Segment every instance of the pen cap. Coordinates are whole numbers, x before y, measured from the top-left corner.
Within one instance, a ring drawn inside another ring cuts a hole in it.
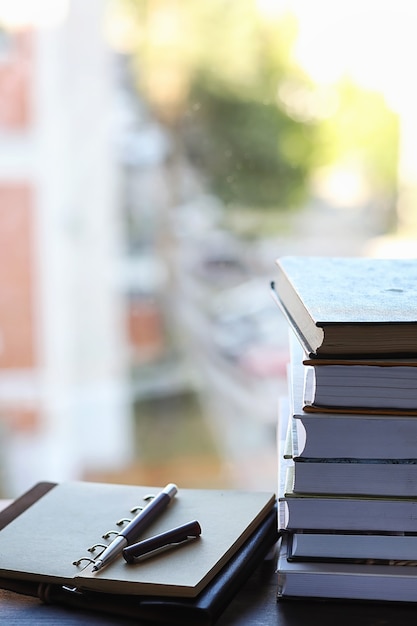
[[[123,558],[129,563],[135,562],[135,559],[150,553],[177,546],[184,543],[188,540],[197,538],[201,533],[201,527],[198,521],[194,520],[185,524],[126,547],[123,550]]]

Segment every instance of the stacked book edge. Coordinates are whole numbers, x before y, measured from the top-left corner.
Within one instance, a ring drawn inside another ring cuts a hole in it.
[[[302,597],[402,602],[415,602],[417,598],[417,363],[417,313],[409,307],[417,295],[417,279],[417,261],[404,263],[400,260],[287,257],[277,261],[279,278],[274,285],[274,297],[289,321],[291,354],[288,372],[288,397],[280,399],[279,420],[279,486],[281,543],[278,565],[278,599]],[[366,337],[366,330],[371,338],[361,354],[359,338]],[[325,337],[330,327],[331,349],[327,350]],[[395,340],[408,334],[407,343]],[[369,304],[364,308],[366,292]],[[392,303],[393,294],[399,297]]]

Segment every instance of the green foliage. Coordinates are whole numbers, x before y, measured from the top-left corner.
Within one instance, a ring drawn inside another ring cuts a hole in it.
[[[316,131],[315,125],[294,120],[284,110],[278,98],[278,85],[287,75],[297,73],[297,80],[304,80],[298,70],[292,66],[290,59],[291,46],[296,34],[296,24],[292,17],[286,16],[275,22],[269,23],[258,14],[255,2],[248,0],[238,3],[216,0],[210,3],[199,3],[206,8],[202,12],[198,36],[199,62],[190,78],[190,92],[183,126],[185,142],[192,160],[204,174],[209,185],[226,204],[253,207],[287,208],[301,203],[306,197]],[[213,40],[219,45],[210,45]]]
[[[320,144],[319,151],[321,162],[328,163],[342,160],[356,161],[365,173],[369,182],[379,193],[391,195],[396,186],[399,151],[399,118],[387,105],[382,94],[360,88],[350,80],[345,79],[337,86],[338,100],[338,106],[333,115],[323,121],[320,133]]]
[[[134,57],[138,90],[161,120],[179,133],[192,160],[212,190],[229,205],[238,206],[284,208],[300,204],[306,197],[312,172],[319,166],[341,161],[357,163],[379,194],[392,195],[395,188],[398,153],[398,121],[379,94],[367,92],[346,80],[332,87],[336,105],[327,110],[318,102],[320,88],[313,84],[293,62],[291,54],[297,31],[296,19],[286,13],[275,19],[265,19],[256,0],[159,0],[118,0],[129,6],[130,16],[136,15],[138,36]],[[281,97],[283,86],[287,97]]]
[[[282,112],[276,104],[263,103],[255,99],[246,99],[226,91],[218,92],[209,89],[207,84],[198,84],[193,88],[190,100],[190,111],[187,115],[184,134],[190,158],[205,173],[211,187],[226,203],[244,206],[283,207],[296,205],[305,199],[307,179],[311,163],[310,156],[316,128],[297,123]]]

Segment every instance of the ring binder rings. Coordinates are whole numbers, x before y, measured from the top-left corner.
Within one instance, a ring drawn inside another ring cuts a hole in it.
[[[104,539],[108,539],[111,535],[118,535],[119,533],[119,531],[115,530],[110,530],[106,532],[102,535],[103,540]]]
[[[100,556],[110,544],[97,543],[86,550],[92,554],[98,547],[102,548],[101,552],[95,555],[95,558],[93,558],[86,556],[81,557],[72,562],[74,566],[80,566],[83,562],[90,563],[94,563]],[[115,526],[124,526],[125,524],[129,524],[132,520],[132,518],[122,517],[115,522]],[[104,533],[102,536],[103,539],[109,539],[112,535],[116,536],[120,534],[120,530],[116,530],[112,529]],[[138,513],[144,510],[145,507],[139,505],[130,509],[131,513]],[[143,500],[148,502],[155,498],[155,494],[146,494],[143,498]]]
[[[121,526],[126,523],[130,523],[132,520],[132,518],[123,518],[119,520],[116,523],[117,526]]]
[[[147,497],[149,501],[146,507],[142,510],[122,528],[111,543],[107,547],[97,559],[91,571],[96,572],[107,566],[114,560],[119,557],[125,547],[138,539],[141,534],[161,515],[172,502],[173,499],[178,492],[177,486],[173,483],[169,483],[153,497]],[[120,524],[124,523],[121,520]]]
[[[102,547],[104,550],[107,546],[108,545],[99,543],[94,545],[89,548],[88,547],[88,552],[94,552],[97,548]]]
[[[142,506],[136,506],[131,509],[130,510],[131,513],[137,513],[139,511],[143,510],[144,507]]]
[[[82,558],[75,560],[77,561],[73,561],[73,565],[78,566],[82,563],[85,562],[89,563],[94,564],[95,560],[89,557],[80,557]]]

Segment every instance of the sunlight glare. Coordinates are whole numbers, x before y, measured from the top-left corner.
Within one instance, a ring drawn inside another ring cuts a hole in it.
[[[299,35],[294,51],[294,57],[316,82],[327,84],[335,82],[344,76],[348,76],[365,88],[382,92],[387,98],[391,106],[402,107],[411,90],[409,73],[407,67],[411,69],[417,50],[414,25],[417,14],[417,5],[402,0],[378,2],[374,0],[352,0],[335,3],[331,0],[318,0],[313,3],[300,0],[287,0],[286,4],[293,10],[299,21]]]
[[[65,18],[68,12],[68,0],[0,0],[0,24],[11,30],[34,26],[37,27],[53,27],[59,25]]]
[[[417,163],[415,157],[417,146],[417,124],[415,115],[417,95],[414,85],[414,60],[417,54],[417,40],[415,36],[415,26],[417,15],[417,3],[406,0],[350,0],[346,2],[327,0],[317,0],[313,3],[306,0],[285,0],[284,5],[297,16],[299,27],[298,37],[293,52],[294,58],[305,70],[317,84],[334,84],[343,77],[348,77],[365,89],[377,91],[383,94],[389,107],[398,114],[400,122],[400,153],[398,166],[399,196],[397,203],[397,215],[403,228],[417,232]],[[338,179],[333,187],[342,188],[344,194],[348,192],[349,182],[342,177]]]

